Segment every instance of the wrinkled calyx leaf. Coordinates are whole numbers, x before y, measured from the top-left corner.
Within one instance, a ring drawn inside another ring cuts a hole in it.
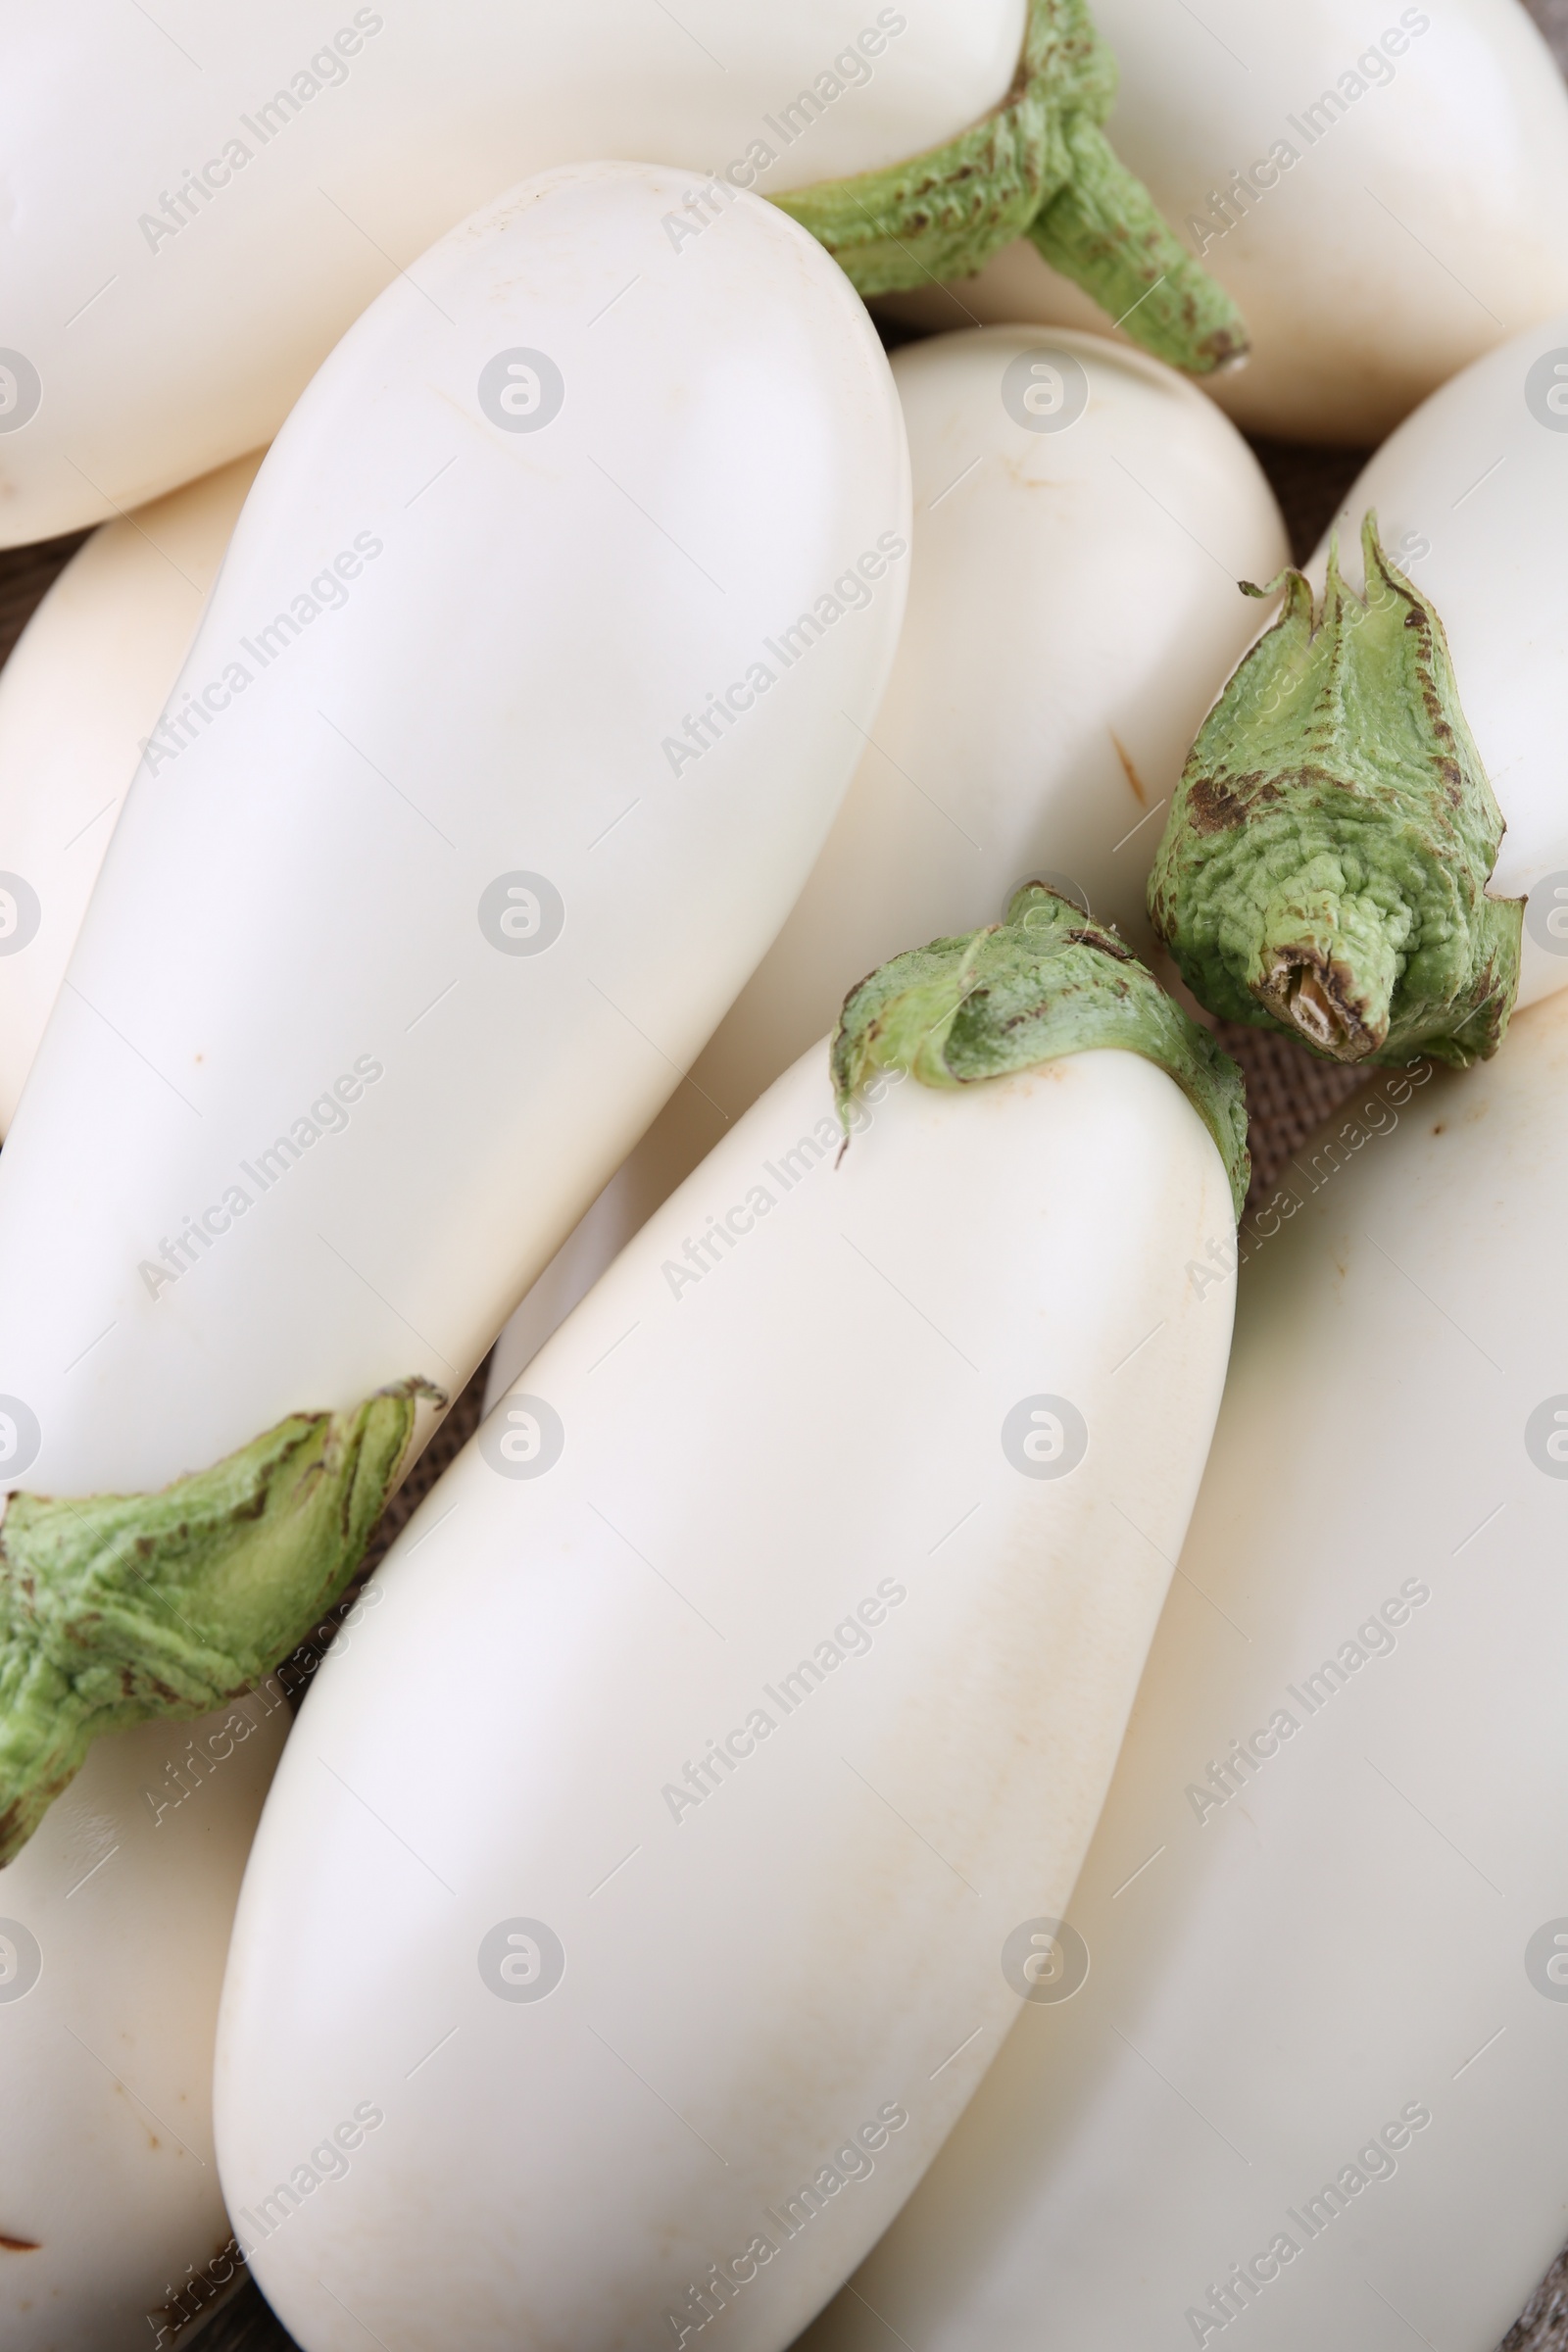
[[[1012,896],[1004,922],[899,955],[870,974],[847,997],[832,1046],[832,1070],[839,1114],[847,1135],[854,1093],[879,1068],[904,1069],[931,1088],[954,1088],[1015,1072],[1074,1054],[1106,1048],[1133,1052],[1157,1064],[1180,1086],[1204,1121],[1221,1155],[1239,1219],[1250,1174],[1245,1095],[1240,1071],[1207,1033],[1186,1015],[1109,927],[1093,923],[1076,906],[1044,883],[1030,882]]]
[[[420,1396],[444,1402],[444,1394],[423,1380],[410,1380],[378,1393],[348,1414],[294,1414],[216,1465],[152,1494],[69,1500],[24,1493],[11,1494],[0,1527],[0,1866],[14,1858],[100,1736],[151,1717],[194,1718],[246,1690],[292,1651],[344,1589],[361,1560],[406,1456]]]
[[[1219,1016],[1283,1030],[1334,1061],[1404,1062],[1421,1053],[1461,1067],[1496,1051],[1517,993],[1523,903],[1486,895],[1505,826],[1463,713],[1445,632],[1435,609],[1383,553],[1373,513],[1364,517],[1365,602],[1345,588],[1333,543],[1322,604],[1294,569],[1255,596],[1286,588],[1281,615],[1244,660],[1200,731],[1184,770],[1150,882],[1152,923],[1199,1000]]]
[[[1024,46],[1013,87],[993,113],[943,146],[889,168],[781,195],[773,200],[824,244],[865,297],[975,273],[1004,245],[1027,233],[1050,265],[1078,284],[1134,338],[1158,357],[1198,374],[1238,363],[1250,348],[1245,323],[1232,300],[1187,252],[1141,182],[1120,164],[1101,128],[1112,106],[1117,78],[1115,61],[1094,26],[1086,0],[1032,0]]]

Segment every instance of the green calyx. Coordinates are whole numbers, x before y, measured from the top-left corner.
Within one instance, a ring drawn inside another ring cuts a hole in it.
[[[214,1466],[152,1494],[72,1500],[21,1493],[10,1495],[0,1527],[0,1866],[14,1859],[100,1736],[152,1717],[193,1718],[245,1691],[291,1652],[343,1590],[362,1558],[408,1451],[418,1396],[446,1399],[424,1380],[410,1380],[376,1394],[349,1414],[296,1413]]]
[[[1197,374],[1238,363],[1250,348],[1245,323],[1231,299],[1187,252],[1141,183],[1119,163],[1101,129],[1116,94],[1116,63],[1094,26],[1086,0],[1031,0],[1024,47],[1013,85],[998,109],[951,141],[904,163],[780,196],[772,200],[826,246],[864,297],[975,273],[1004,245],[1027,233],[1050,265],[1073,280],[1153,355]]]
[[[1317,607],[1305,576],[1291,570],[1255,596],[1286,590],[1281,615],[1245,658],[1201,728],[1181,777],[1149,886],[1151,920],[1198,999],[1218,1016],[1285,1031],[1333,1061],[1403,1063],[1421,1053],[1462,1068],[1499,1045],[1517,993],[1523,904],[1486,895],[1505,826],[1463,713],[1443,625],[1433,607],[1384,554],[1371,512],[1362,523],[1366,600],[1346,589],[1332,544],[1324,597]]]
[[[956,1088],[1026,1069],[1074,1054],[1106,1048],[1133,1052],[1157,1064],[1182,1089],[1208,1128],[1225,1167],[1239,1219],[1250,1174],[1245,1097],[1240,1071],[1206,1032],[1189,1018],[1109,928],[1096,924],[1045,883],[1030,882],[1012,896],[1004,922],[897,956],[862,980],[846,1000],[832,1046],[832,1071],[839,1115],[848,1135],[850,1106],[856,1091],[878,1069],[904,1069],[931,1088]]]

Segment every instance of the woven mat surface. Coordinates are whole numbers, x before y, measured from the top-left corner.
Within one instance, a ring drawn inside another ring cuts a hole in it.
[[[1222,1023],[1219,1038],[1245,1070],[1249,1104],[1249,1138],[1253,1164],[1250,1206],[1266,1198],[1293,1154],[1361,1083],[1354,1074],[1318,1062],[1284,1037]],[[1252,444],[1281,503],[1296,560],[1304,562],[1368,454],[1258,439]],[[480,1368],[383,1517],[356,1586],[377,1563],[398,1531],[478,1424],[484,1368]],[[79,533],[27,548],[0,552],[0,662],[4,662],[36,604],[86,534]],[[253,2284],[246,2282],[205,2324],[178,2329],[178,2342],[201,2340],[201,2352],[298,2352]],[[1568,2352],[1568,2254],[1564,2249],[1496,2352]],[[1568,0],[1527,0],[1527,4],[1568,73]],[[304,1647],[282,1670],[297,1704],[322,1652],[319,1639]]]

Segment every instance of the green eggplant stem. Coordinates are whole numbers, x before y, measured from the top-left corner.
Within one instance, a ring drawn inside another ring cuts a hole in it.
[[[1117,79],[1115,61],[1094,25],[1087,0],[1031,0],[1025,40],[1014,84],[997,109],[944,145],[892,167],[785,193],[772,201],[819,239],[865,297],[973,274],[1007,242],[1027,233],[1051,266],[1074,281],[1149,352],[1200,375],[1238,365],[1250,349],[1246,326],[1233,301],[1182,245],[1140,181],[1119,163],[1101,128],[1113,103]]]
[[[1252,596],[1286,591],[1280,614],[1244,659],[1199,733],[1177,789],[1150,882],[1151,921],[1195,996],[1217,1016],[1286,1032],[1328,1060],[1402,1064],[1422,1054],[1463,1068],[1500,1044],[1518,988],[1523,903],[1488,895],[1505,825],[1466,721],[1441,616],[1382,549],[1374,513],[1363,520],[1364,601],[1346,588],[1332,542],[1322,602],[1295,569]]]
[[[846,999],[830,1054],[835,1095],[846,1136],[853,1096],[879,1069],[901,1069],[932,1088],[957,1088],[1025,1069],[1077,1053],[1108,1048],[1132,1052],[1157,1064],[1180,1087],[1204,1121],[1224,1164],[1238,1220],[1245,1202],[1250,1171],[1245,1092],[1240,1071],[1207,1032],[1188,1017],[1109,927],[1094,923],[1071,902],[1042,882],[1029,882],[1012,896],[1004,922],[898,955],[862,980]]]
[[[242,1693],[287,1657],[349,1583],[405,1463],[420,1396],[445,1404],[445,1394],[420,1378],[381,1390],[349,1413],[295,1413],[215,1465],[151,1494],[63,1499],[19,1491],[8,1497],[0,1527],[0,1867],[14,1859],[101,1736],[153,1717],[192,1719]]]

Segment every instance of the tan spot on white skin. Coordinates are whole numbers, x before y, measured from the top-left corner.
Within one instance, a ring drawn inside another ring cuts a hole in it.
[[[1113,730],[1108,730],[1113,747],[1128,782],[1141,808],[1148,806],[1148,793],[1128,753]]]

